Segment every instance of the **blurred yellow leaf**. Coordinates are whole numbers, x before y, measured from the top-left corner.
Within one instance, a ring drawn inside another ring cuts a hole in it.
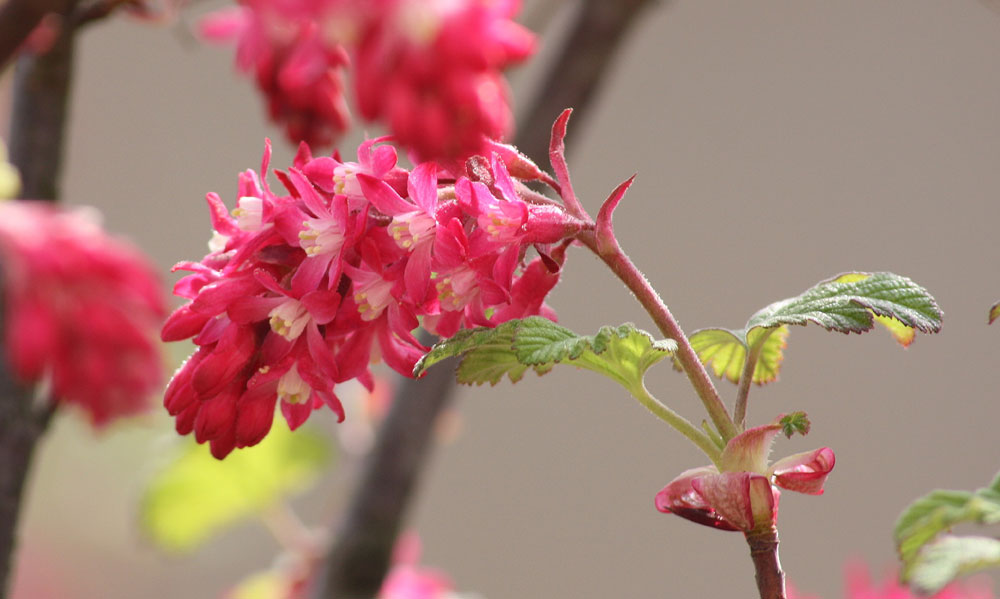
[[[331,461],[332,447],[326,437],[301,429],[292,433],[279,416],[268,435],[259,445],[232,453],[222,462],[211,456],[207,447],[188,441],[174,460],[156,475],[146,489],[141,506],[141,522],[144,529],[159,546],[170,551],[189,551],[224,527],[243,519],[259,515],[286,496],[305,490]]]

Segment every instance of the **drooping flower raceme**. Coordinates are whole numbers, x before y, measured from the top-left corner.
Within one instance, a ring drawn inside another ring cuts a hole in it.
[[[349,123],[340,75],[353,59],[357,103],[364,119],[384,122],[400,144],[414,151],[419,159],[460,164],[468,156],[486,153],[485,138],[501,140],[512,128],[512,115],[503,70],[529,57],[535,50],[534,35],[513,21],[521,5],[518,0],[241,0],[239,8],[210,15],[202,24],[203,37],[217,41],[236,40],[238,68],[252,74],[267,99],[271,118],[284,125],[293,144],[304,140],[312,146],[333,144]]]
[[[280,2],[265,0],[245,0],[239,7],[212,14],[201,23],[201,33],[206,40],[222,42],[235,38],[237,46],[236,67],[252,76],[266,100],[269,117],[284,126],[288,137],[295,143],[303,141],[312,145],[329,145],[335,142],[349,125],[349,113],[343,93],[342,72],[349,62],[345,48],[322,30],[317,14],[309,14],[308,6],[325,4],[313,2]],[[326,2],[332,6],[344,2]]]
[[[116,417],[134,414],[147,408],[149,399],[162,380],[162,365],[155,333],[166,312],[161,283],[147,260],[134,247],[105,235],[92,215],[81,210],[63,211],[43,202],[0,201],[0,251],[4,309],[4,341],[11,370],[25,384],[51,384],[51,398],[59,403],[73,404],[85,410],[93,424],[99,426]]]
[[[356,51],[356,90],[361,113],[368,120],[384,120],[402,145],[413,149],[424,160],[461,160],[471,155],[484,153],[484,138],[501,139],[512,130],[512,116],[502,70],[527,58],[536,50],[533,34],[512,21],[520,7],[520,0],[396,0],[380,3],[389,9],[373,18]]]
[[[814,495],[822,494],[824,482],[836,463],[833,451],[827,447],[786,457],[770,465],[767,460],[774,438],[782,428],[781,424],[775,423],[749,429],[730,440],[723,451],[719,466],[708,466],[687,470],[668,484],[656,495],[655,505],[661,512],[672,513],[703,525],[730,531],[749,531],[765,529],[774,525],[777,515],[781,488]]]
[[[272,191],[266,181],[270,151],[266,150],[260,174],[248,170],[240,176],[236,209],[230,214],[216,194],[207,195],[215,233],[208,255],[199,262],[182,262],[175,268],[191,272],[177,283],[174,293],[189,300],[168,318],[161,335],[167,342],[191,337],[199,348],[177,372],[166,390],[165,406],[177,419],[177,430],[209,444],[219,459],[235,448],[254,445],[267,434],[277,405],[292,429],[302,424],[314,409],[327,405],[343,419],[343,409],[334,391],[336,384],[356,378],[371,389],[370,363],[380,360],[407,377],[426,349],[412,334],[419,324],[432,333],[448,337],[463,326],[494,326],[509,319],[539,314],[555,317],[543,300],[557,282],[567,243],[583,225],[554,206],[534,206],[522,200],[503,160],[498,155],[475,170],[475,179],[448,172],[434,163],[420,163],[410,173],[397,166],[395,149],[374,139],[360,145],[358,162],[344,162],[332,157],[312,157],[305,145],[288,171],[275,173],[284,186],[284,196]],[[539,257],[526,258],[527,248],[534,247]]]

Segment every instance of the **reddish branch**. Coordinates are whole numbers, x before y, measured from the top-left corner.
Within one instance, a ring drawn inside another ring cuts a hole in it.
[[[376,596],[389,565],[390,555],[429,451],[432,429],[438,415],[448,404],[455,385],[453,369],[444,364],[431,369],[422,380],[406,380],[397,393],[389,416],[379,432],[378,438],[327,559],[325,569],[311,595],[316,599],[370,599]],[[558,57],[550,69],[531,109],[521,123],[515,145],[528,156],[538,160],[547,154],[552,123],[565,107],[574,107],[574,122],[578,124],[587,116],[593,95],[609,66],[620,43],[645,6],[652,0],[582,0],[573,27]]]
[[[785,582],[778,556],[778,534],[776,529],[772,527],[766,531],[745,532],[746,539],[750,548],[751,557],[755,568],[757,585],[761,599],[785,599]]]

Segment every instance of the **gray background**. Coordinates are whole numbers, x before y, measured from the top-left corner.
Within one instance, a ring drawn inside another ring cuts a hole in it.
[[[751,391],[750,420],[761,424],[780,412],[805,409],[815,425],[809,438],[778,442],[774,457],[829,444],[839,459],[822,498],[785,492],[779,520],[783,563],[798,588],[830,598],[840,597],[845,559],[862,558],[880,574],[894,559],[890,531],[899,509],[931,487],[973,488],[987,483],[1000,465],[996,439],[999,330],[985,326],[987,309],[1000,295],[994,209],[1000,182],[1000,14],[977,0],[679,1],[651,9],[623,49],[587,124],[572,127],[574,186],[592,212],[618,182],[637,172],[639,177],[615,216],[620,238],[688,331],[705,326],[740,326],[754,310],[845,270],[889,270],[908,275],[931,290],[946,313],[944,332],[902,350],[883,332],[848,337],[813,327],[792,330],[780,383]],[[449,570],[461,588],[493,597],[753,597],[755,592],[746,546],[740,535],[713,531],[655,511],[652,496],[680,471],[705,463],[699,452],[611,383],[591,373],[559,369],[543,378],[460,392],[463,434],[437,453],[412,516],[425,544],[425,562]],[[123,20],[93,28],[81,39],[65,185],[68,201],[102,207],[109,229],[132,236],[165,271],[175,261],[203,256],[210,228],[203,193],[215,190],[232,206],[238,171],[259,165],[263,136],[275,138],[277,167],[290,164],[291,151],[275,128],[261,125],[262,105],[248,81],[232,72],[230,50],[200,47],[178,27],[157,29]],[[60,416],[38,455],[23,529],[22,582],[42,579],[59,598],[212,597],[250,571],[266,568],[278,549],[264,529],[252,524],[222,535],[193,556],[164,557],[136,531],[136,499],[171,431],[168,419],[158,414],[94,437],[76,418]],[[626,320],[654,328],[625,290],[584,249],[572,253],[564,278],[550,299],[564,324],[583,333]],[[649,378],[653,393],[693,420],[703,415],[684,378],[663,366]],[[314,523],[336,512],[348,472],[329,478],[298,507]],[[520,106],[525,104],[538,71],[529,69],[514,81]],[[316,413],[317,426],[333,429],[332,415]],[[736,389],[722,382],[719,388],[730,401]],[[19,599],[43,598],[39,589]]]

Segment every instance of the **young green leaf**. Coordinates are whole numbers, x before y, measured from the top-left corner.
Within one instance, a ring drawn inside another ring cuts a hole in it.
[[[416,365],[413,376],[419,376],[436,363],[453,356],[463,356],[457,370],[458,382],[465,384],[497,384],[506,374],[513,383],[519,381],[530,367],[539,375],[547,373],[556,364],[567,364],[595,371],[611,378],[629,389],[642,382],[642,377],[648,368],[674,351],[676,343],[671,340],[655,340],[651,335],[627,323],[618,327],[602,327],[595,336],[581,336],[547,319],[535,316],[502,324],[495,328],[480,328],[461,331],[451,338],[438,343]]]
[[[787,438],[791,438],[795,434],[800,434],[804,436],[808,434],[811,427],[811,423],[805,412],[798,411],[783,416],[779,422],[782,428],[782,432]]]
[[[689,338],[690,343],[702,362],[711,369],[716,376],[737,384],[741,375],[748,348],[758,343],[762,344],[754,371],[753,382],[759,384],[771,382],[777,379],[789,330],[785,325],[772,329],[758,328],[751,332],[749,339],[743,330],[703,329],[694,332]],[[679,364],[675,363],[675,368],[680,369]]]
[[[1000,567],[1000,540],[978,536],[959,536],[947,535],[925,546],[904,571],[904,576],[914,589],[923,594],[930,595],[935,594],[958,577],[974,573],[989,568]]]
[[[974,552],[967,555],[960,554],[963,549],[982,549],[984,544],[973,541],[968,543],[946,539],[959,538],[946,535],[935,541],[940,534],[961,523],[974,523],[985,525],[1000,523],[1000,475],[989,486],[973,492],[965,491],[937,490],[916,500],[902,513],[895,526],[894,535],[900,557],[903,562],[903,578],[923,589],[930,589],[939,584],[941,588],[956,576],[981,567],[1000,564]]]
[[[691,335],[690,342],[701,360],[719,377],[737,383],[742,374],[747,356],[755,360],[752,381],[760,385],[777,380],[788,336],[787,325],[803,325],[813,322],[827,329],[847,333],[861,333],[872,329],[875,324],[883,325],[900,344],[906,347],[913,341],[916,331],[931,333],[940,331],[942,313],[929,293],[909,279],[890,273],[847,273],[820,283],[798,296],[775,302],[754,314],[742,330],[710,329],[699,330]]]
[[[213,458],[204,446],[186,442],[176,458],[155,476],[146,489],[141,504],[141,525],[158,546],[171,551],[185,551],[193,549],[225,526],[262,513],[288,495],[304,490],[331,460],[332,450],[326,437],[301,430],[291,433],[283,422],[276,422],[267,437],[258,446],[235,452],[222,461]]]
[[[935,301],[926,290],[907,278],[891,273],[847,273],[816,285],[798,296],[774,303],[753,315],[747,324],[748,331],[756,327],[770,328],[784,324],[801,325],[813,322],[829,330],[847,333],[861,333],[871,330],[876,322],[886,323],[885,319],[875,320],[876,316],[887,317],[899,322],[895,325],[894,336],[900,340],[900,326],[934,334],[940,330],[942,314]]]

